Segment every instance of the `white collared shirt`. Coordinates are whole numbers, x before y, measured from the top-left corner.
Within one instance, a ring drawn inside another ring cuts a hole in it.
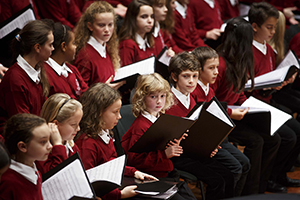
[[[106,58],[106,43],[104,43],[104,46],[99,43],[93,36],[90,36],[89,41],[87,43],[91,45],[100,55],[101,57]]]
[[[33,168],[22,163],[16,161],[12,159],[11,158],[11,163],[9,167],[11,169],[17,172],[23,176],[28,180],[34,184],[37,185],[38,175],[39,173],[36,167],[35,163],[33,163],[34,167]]]
[[[197,81],[199,85],[200,85],[204,92],[206,96],[208,95],[209,91],[209,84],[208,82],[206,86],[199,80]]]
[[[147,38],[143,39],[140,35],[136,33],[136,37],[135,38],[137,42],[140,49],[144,51],[146,51],[146,47],[150,48],[150,46],[147,40]]]
[[[68,77],[68,73],[72,73],[72,71],[64,62],[63,65],[59,65],[55,60],[54,61],[51,57],[45,62],[50,65],[53,70],[60,76],[63,75],[64,77]]]
[[[152,115],[146,111],[143,113],[142,112],[142,116],[143,116],[147,119],[153,123],[157,120],[157,117],[156,117]]]
[[[30,78],[31,80],[37,84],[39,84],[40,80],[40,74],[41,70],[40,69],[36,70],[20,55],[17,58],[17,63],[26,73]]]
[[[188,109],[190,105],[190,94],[187,95],[187,96],[182,93],[173,86],[172,86],[171,90],[180,102]]]
[[[253,39],[253,43],[252,44],[265,55],[267,54],[267,50],[266,41],[264,41],[264,44],[262,44],[254,40]]]
[[[155,38],[158,37],[160,29],[160,25],[158,21],[157,20],[154,28],[154,32],[152,33]]]
[[[67,141],[65,145],[64,145],[66,149],[67,156],[69,157],[70,151],[73,153],[74,152],[71,146],[68,141]]]
[[[214,0],[203,0],[212,8],[214,8],[214,4],[215,4]]]
[[[182,17],[184,20],[186,17],[187,5],[182,6],[181,4],[176,1],[175,0],[176,8],[176,9],[178,12]]]
[[[110,133],[109,135],[109,130],[105,129],[107,130],[102,130],[101,133],[98,134],[100,138],[105,142],[103,143],[109,144],[109,142],[111,138]]]

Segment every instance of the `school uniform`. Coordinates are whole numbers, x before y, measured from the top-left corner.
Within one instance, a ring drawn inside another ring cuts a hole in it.
[[[42,17],[45,18],[54,20],[54,22],[60,22],[65,25],[69,26],[72,30],[73,29],[79,20],[81,16],[81,12],[74,0],[55,0],[39,1],[40,0],[36,1],[39,11],[40,12]]]
[[[213,0],[190,0],[188,7],[189,7],[194,18],[195,25],[201,38],[206,38],[206,33],[214,28],[219,29],[223,23],[222,19],[221,18],[221,13],[219,5],[217,1]]]
[[[78,99],[82,93],[86,91],[88,88],[87,84],[84,81],[81,75],[75,66],[72,65],[64,62],[62,66],[55,61],[51,58],[49,58],[49,60],[44,63],[44,68],[47,74],[48,82],[49,80],[50,89],[49,96],[56,93],[64,93],[68,94],[71,98]]]
[[[277,131],[281,138],[281,144],[277,155],[272,173],[270,179],[276,182],[280,182],[286,178],[286,172],[288,172],[295,162],[300,151],[300,123],[293,118],[282,125]],[[261,44],[253,40],[253,49],[255,65],[254,67],[255,71],[255,77],[269,72],[275,70],[275,55],[273,50],[267,43]],[[250,94],[273,106],[281,109],[281,104],[271,102],[272,95],[266,96],[261,95],[261,90],[255,90]]]
[[[0,185],[0,199],[11,200],[19,199],[26,200],[43,200],[41,189],[42,185],[42,177],[41,175],[34,165],[34,168],[15,161],[11,159],[11,164],[8,170],[2,175]]]
[[[83,164],[86,170],[97,166],[114,159],[117,158],[117,154],[114,145],[112,137],[109,135],[109,131],[107,130],[103,130],[97,135],[100,136],[95,139],[88,137],[85,133],[80,136],[75,142],[79,149]],[[106,200],[115,199],[120,199],[121,197],[121,193],[119,189],[115,189],[102,197],[101,198]],[[134,167],[126,166],[125,167],[124,175],[127,176],[134,177],[135,170],[136,171],[137,171]]]
[[[40,70],[36,70],[32,67],[26,61],[23,57],[19,55],[15,64],[11,66],[9,70],[6,73],[0,85],[0,129],[3,128],[4,123],[13,115],[19,113],[29,113],[33,114],[40,115],[40,111],[44,102],[45,102],[45,98],[43,95],[43,91],[39,76],[40,76]]]
[[[104,83],[113,75],[114,77],[115,73],[114,67],[113,65],[110,56],[107,52],[107,48],[106,43],[103,47],[99,42],[97,42],[95,38],[91,36],[86,46],[81,49],[80,50],[77,55],[74,64],[77,67],[83,78],[83,79],[89,86],[95,83],[101,82]]]
[[[154,38],[155,44],[154,46],[155,50],[155,55],[157,56],[166,45],[164,41],[162,30],[160,29],[160,25],[157,21],[156,24],[154,28],[154,32],[152,34]]]
[[[280,143],[280,138],[278,134],[272,136],[268,133],[258,132],[252,129],[253,128],[242,123],[241,125],[239,121],[235,121],[236,126],[230,134],[229,136],[229,140],[239,143],[241,145],[246,146],[244,150],[244,154],[249,158],[251,164],[251,168],[248,174],[247,178],[242,194],[246,195],[258,193],[262,193],[265,191],[267,184],[271,171]],[[228,83],[225,76],[226,69],[226,65],[225,61],[223,57],[219,57],[219,73],[215,83],[211,86],[215,93],[215,95],[219,101],[225,101],[229,105],[241,105],[246,98],[243,92],[240,94],[236,93],[232,90],[232,86],[229,88],[227,87]]]
[[[157,118],[151,115],[147,112],[144,113],[146,114],[142,114],[137,117],[129,129],[124,135],[121,140],[121,144],[124,150],[127,155],[127,164],[133,166],[139,170],[147,173],[159,178],[160,180],[164,180],[173,181],[179,182],[179,176],[177,172],[174,168],[172,161],[167,157],[164,150],[160,150],[154,151],[147,153],[134,153],[128,151],[134,144],[147,130],[157,119]],[[179,191],[170,199],[175,200],[192,199],[196,199],[193,194],[188,187],[186,183],[183,183],[179,189]]]
[[[46,161],[35,161],[37,167],[41,174],[45,174],[46,173],[61,163],[68,158],[73,155],[77,152],[79,152],[79,149],[75,143],[73,147],[72,148],[68,142],[64,145],[54,145]]]
[[[184,51],[184,50],[178,47],[176,43],[173,39],[172,35],[166,30],[164,30],[162,31],[163,35],[164,41],[166,45],[166,46],[170,48],[171,47],[173,51],[177,54]]]
[[[140,35],[136,34],[135,38],[137,42],[138,43],[135,42],[131,39],[127,39],[120,41],[119,46],[119,50],[121,61],[121,65],[123,66],[131,64],[147,58],[156,54],[155,49],[156,48],[150,47],[150,46],[147,40],[148,39],[143,39]]]
[[[217,0],[218,3],[220,8],[221,14],[221,18],[222,20],[226,20],[240,16],[239,3],[239,1],[237,0]]]
[[[191,94],[191,95],[196,102],[197,103],[198,103],[202,102],[207,101],[207,102],[211,100],[213,97],[215,95],[213,90],[209,85],[205,87],[205,89],[204,90],[202,86],[201,85],[201,84],[205,85],[199,80],[198,79],[197,85],[195,89]]]
[[[188,5],[183,6],[176,1],[175,2],[176,6],[177,6],[174,14],[175,26],[175,30],[173,34],[172,35],[174,40],[178,46],[182,49],[186,51],[191,51],[197,47],[202,46],[206,46],[203,41],[199,35],[195,26],[195,23],[190,8],[186,6]]]
[[[2,22],[9,18],[13,15],[21,10],[30,4],[32,5],[35,17],[37,18],[35,19],[40,19],[40,17],[38,13],[38,8],[37,10],[36,2],[33,0],[1,0],[0,5],[1,3],[0,21],[1,22]]]
[[[296,34],[291,40],[289,44],[289,49],[293,50],[297,56],[299,60],[300,56],[300,46],[299,48],[300,40],[300,32]]]

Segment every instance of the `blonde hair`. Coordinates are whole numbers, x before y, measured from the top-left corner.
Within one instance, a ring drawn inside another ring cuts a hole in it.
[[[152,73],[154,74],[138,76],[137,84],[135,94],[134,94],[132,102],[133,109],[132,110],[135,117],[139,116],[141,114],[145,113],[145,111],[147,111],[145,103],[145,97],[151,94],[158,92],[165,92],[166,94],[166,101],[164,106],[161,110],[161,113],[163,113],[173,105],[174,103],[173,95],[170,90],[170,86],[168,82],[160,75],[157,73]]]
[[[45,102],[42,107],[41,113],[41,117],[45,119],[47,123],[52,122],[56,120],[61,123],[62,123],[74,115],[76,111],[81,110],[82,110],[82,106],[80,102],[76,100],[71,98],[69,95],[62,93],[57,93],[55,94],[50,96]],[[75,146],[73,141],[68,141],[68,142],[71,146]]]
[[[74,31],[75,35],[75,42],[77,45],[77,53],[85,46],[89,39],[92,33],[87,26],[88,22],[92,24],[93,24],[94,20],[95,20],[96,14],[107,13],[112,13],[114,17],[114,30],[112,35],[110,39],[107,43],[107,50],[113,64],[115,70],[117,70],[120,66],[120,61],[118,45],[119,45],[118,39],[116,31],[117,26],[116,25],[117,16],[116,15],[113,7],[108,3],[104,1],[96,1],[90,5],[82,15]]]
[[[102,131],[105,124],[102,118],[103,114],[108,107],[121,98],[121,96],[118,91],[112,88],[104,83],[96,83],[89,88],[80,98],[80,102],[82,103],[83,107],[83,116],[80,125],[81,128],[79,136],[83,133],[87,134],[88,137],[94,138],[94,139],[98,137],[98,133]]]
[[[276,31],[274,35],[268,43],[271,47],[277,51],[276,62],[276,67],[282,61],[285,55],[284,39],[286,20],[284,15],[281,11],[277,11],[279,12],[279,17],[277,23]]]

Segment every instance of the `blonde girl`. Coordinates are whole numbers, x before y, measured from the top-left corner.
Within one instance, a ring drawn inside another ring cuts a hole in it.
[[[58,93],[49,97],[42,107],[41,115],[51,127],[53,129],[53,133],[50,138],[53,148],[48,158],[45,162],[36,162],[37,166],[39,170],[43,174],[47,172],[72,155],[79,151],[78,147],[76,145],[73,140],[77,133],[80,129],[79,124],[83,114],[82,107],[81,103],[74,99],[70,98],[68,94]]]
[[[77,45],[77,55],[74,63],[80,72],[84,80],[89,86],[99,82],[106,83],[115,88],[119,87],[125,82],[121,82],[117,84],[110,84],[113,79],[115,72],[120,66],[120,61],[118,47],[118,40],[116,32],[116,15],[113,7],[108,3],[104,1],[94,1],[86,10],[81,17],[75,29],[75,42]]]
[[[116,152],[111,134],[111,130],[118,122],[121,117],[119,112],[122,104],[120,95],[118,92],[107,85],[102,83],[97,83],[89,88],[82,96],[80,100],[83,106],[83,117],[80,123],[81,131],[80,129],[79,138],[75,141],[80,150],[83,163],[85,169],[93,168],[117,157]],[[131,197],[137,194],[134,192],[135,186],[128,186],[122,190],[116,189],[100,198],[104,199],[119,199]],[[125,169],[125,176],[131,176],[142,180],[147,179],[155,179],[157,178],[141,172],[132,167],[126,166]]]
[[[11,117],[7,122],[4,129],[5,144],[11,157],[11,164],[6,172],[2,175],[0,186],[0,199],[13,200],[11,199],[34,200],[43,200],[41,189],[42,183],[42,177],[40,173],[37,169],[34,162],[37,160],[42,161],[46,160],[52,148],[52,146],[49,140],[50,136],[50,130],[44,119],[35,115],[26,113],[18,114]]]

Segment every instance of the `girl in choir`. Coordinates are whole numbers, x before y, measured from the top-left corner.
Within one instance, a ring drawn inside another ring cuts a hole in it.
[[[160,22],[164,21],[166,18],[168,10],[166,6],[166,0],[154,0],[152,1],[152,5],[154,12],[154,16],[155,22],[154,31],[153,33],[155,45],[154,44],[155,50],[155,55],[159,55],[159,54],[166,44],[165,44],[163,36],[163,33],[160,27]],[[169,48],[167,52],[168,57],[172,57],[176,54],[175,53],[172,49],[173,48]]]
[[[54,49],[52,44],[54,40],[51,27],[42,21],[37,20],[27,23],[13,41],[13,50],[15,54],[14,58],[15,62],[6,73],[0,85],[0,132],[8,118],[17,113],[30,113],[39,115],[43,104],[49,92],[49,85],[45,71],[41,63],[49,58]]]
[[[75,38],[74,34],[71,29],[67,26],[58,22],[54,24],[54,29],[53,33],[54,37],[54,43],[53,41],[54,50],[49,60],[44,63],[44,67],[46,71],[50,86],[50,91],[49,95],[57,93],[65,93],[76,99],[85,91],[86,91],[88,87],[76,67],[68,63],[74,60],[76,51]]]
[[[170,158],[180,156],[183,152],[182,147],[179,145],[180,141],[175,139],[168,144],[165,150],[159,150],[146,153],[134,153],[128,151],[157,119],[157,118],[174,104],[173,96],[170,90],[169,83],[158,74],[154,72],[154,74],[139,76],[135,93],[133,97],[133,114],[137,117],[129,129],[122,138],[121,143],[124,150],[128,156],[128,165],[133,166],[140,170],[144,171],[160,178],[165,178],[169,180],[178,181],[177,173]],[[185,184],[183,184],[178,193],[172,198],[177,199],[196,199]]]
[[[83,117],[80,123],[81,130],[80,130],[78,138],[76,142],[80,150],[83,164],[86,169],[92,168],[104,163],[117,157],[116,152],[111,134],[111,130],[118,122],[121,117],[119,112],[122,104],[120,95],[118,92],[107,85],[102,83],[99,83],[92,86],[84,93],[80,99],[83,106]],[[137,194],[134,192],[135,186],[128,186],[122,190],[116,189],[100,198],[104,199],[119,199],[131,197]],[[141,172],[132,167],[126,166],[125,169],[125,176],[131,176],[141,180],[148,179],[158,180],[155,177]]]
[[[79,124],[83,114],[82,107],[81,103],[76,100],[71,98],[68,94],[58,93],[49,97],[42,107],[41,113],[41,117],[43,117],[49,125],[52,130],[52,134],[50,138],[53,146],[52,150],[47,160],[43,162],[36,162],[39,171],[43,174],[47,172],[80,150],[78,148],[73,140],[77,133],[80,129]]]
[[[218,50],[220,55],[219,62],[218,75],[214,83],[211,87],[219,101],[223,101],[227,103],[227,105],[240,105],[247,99],[243,91],[248,78],[252,80],[253,84],[254,72],[254,62],[252,48],[253,33],[251,24],[245,20],[239,17],[229,21],[227,24],[224,34],[222,44],[220,45]],[[274,134],[274,136],[270,136],[270,134],[255,130],[250,126],[239,122],[248,111],[249,108],[245,109],[228,109],[228,113],[231,118],[235,120],[236,128],[229,134],[229,140],[233,141],[245,146],[244,154],[250,159],[251,167],[241,195],[246,195],[265,192],[268,179],[270,176],[271,171],[280,143],[280,138],[278,134]]]
[[[11,158],[11,163],[8,170],[2,175],[0,186],[0,199],[11,200],[15,200],[19,199],[26,200],[43,200],[41,189],[42,185],[42,177],[40,173],[37,169],[34,162],[37,160],[42,161],[46,160],[52,148],[52,146],[49,140],[51,132],[45,120],[42,118],[32,114],[24,113],[20,114],[13,115],[7,122],[4,131],[5,143]]]
[[[1,141],[0,143],[0,180],[1,182],[1,177],[4,173],[9,167],[11,162],[7,151],[5,147]]]
[[[113,79],[115,72],[120,66],[120,60],[118,46],[118,41],[116,31],[116,17],[114,9],[110,4],[104,1],[96,1],[88,7],[80,19],[75,29],[75,43],[78,45],[76,58],[74,63],[80,72],[84,80],[89,86],[97,82],[108,83],[112,87],[116,89],[125,83],[121,82],[112,84],[110,83]]]
[[[154,46],[155,42],[152,34],[154,30],[154,14],[152,6],[149,1],[145,0],[132,0],[128,7],[126,15],[122,26],[119,32],[120,43],[119,45],[121,61],[122,66],[130,64],[147,58],[156,54]]]

